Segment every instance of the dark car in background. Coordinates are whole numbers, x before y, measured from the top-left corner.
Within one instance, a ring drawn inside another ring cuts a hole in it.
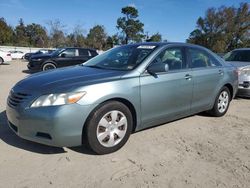
[[[24,55],[24,59],[28,60],[29,62],[30,57],[33,55],[46,54],[50,54],[54,52],[56,50],[50,49],[41,49],[33,53],[27,53]]]
[[[232,64],[238,68],[239,79],[239,83],[237,96],[242,97],[250,97],[250,48],[239,48],[241,49],[236,49],[228,53],[224,56],[224,59],[228,62]]]
[[[83,63],[94,57],[98,55],[97,51],[93,49],[83,48],[62,48],[64,49],[59,49],[54,52],[50,54],[33,55],[29,60],[27,67],[31,70],[40,71],[38,70],[45,71],[51,69],[59,68],[62,67],[75,65]]]

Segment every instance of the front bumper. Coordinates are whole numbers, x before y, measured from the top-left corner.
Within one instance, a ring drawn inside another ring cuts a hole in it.
[[[31,70],[39,70],[40,68],[40,64],[32,63],[28,63],[27,66],[28,69]]]
[[[30,58],[29,61],[28,65],[27,63],[27,68],[30,70],[40,70],[41,68],[42,63],[43,65],[44,60],[42,59],[43,60],[38,60]]]
[[[250,77],[240,77],[239,80],[240,80],[239,82],[237,96],[242,97],[250,97]]]
[[[13,108],[7,105],[6,112],[10,128],[19,136],[24,139],[36,142],[47,145],[59,147],[65,147],[78,146],[82,144],[82,132],[84,124],[90,111],[89,106],[85,106],[77,104],[72,104],[70,105],[54,106],[22,109],[18,108]]]

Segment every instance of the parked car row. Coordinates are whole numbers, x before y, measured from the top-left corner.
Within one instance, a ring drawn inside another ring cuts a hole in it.
[[[61,147],[70,146],[88,145],[93,151],[99,154],[111,153],[121,148],[127,141],[131,132],[140,130],[205,111],[213,116],[220,117],[226,113],[232,100],[238,91],[238,72],[236,67],[222,59],[208,49],[195,45],[179,43],[142,43],[121,46],[110,50],[98,56],[96,52],[90,49],[72,48],[61,49],[50,55],[31,57],[28,67],[46,70],[64,65],[73,64],[73,60],[81,65],[55,70],[51,70],[29,76],[16,84],[11,90],[7,102],[6,112],[10,128],[19,136],[25,139],[44,144]]]
[[[2,64],[2,63],[11,61],[13,59],[24,59],[29,60],[31,56],[35,55],[44,54],[49,54],[54,52],[56,50],[48,49],[43,49],[39,50],[33,53],[25,53],[19,50],[12,50],[7,52],[0,50],[0,64]]]
[[[98,55],[97,51],[93,49],[83,48],[64,48],[56,50],[52,53],[43,54],[33,55],[30,57],[29,62],[27,66],[29,70],[40,71],[46,71],[46,70],[58,68],[68,66],[77,65],[85,62],[94,57]]]

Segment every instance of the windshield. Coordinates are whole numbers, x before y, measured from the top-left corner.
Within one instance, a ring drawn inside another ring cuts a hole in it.
[[[100,68],[106,69],[125,70],[131,70],[135,68],[138,65],[156,48],[156,46],[144,45],[126,45],[128,46],[123,46],[115,48],[112,49],[106,52],[91,59],[82,65],[85,66]]]
[[[60,54],[64,49],[58,49],[54,51],[51,53],[51,55],[56,56]]]
[[[236,50],[238,51],[234,51],[227,53],[224,57],[224,59],[227,61],[237,61],[250,62],[250,50]]]

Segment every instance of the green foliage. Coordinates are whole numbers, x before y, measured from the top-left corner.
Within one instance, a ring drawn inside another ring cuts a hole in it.
[[[144,24],[137,19],[138,15],[138,11],[136,8],[129,6],[122,8],[122,14],[124,14],[124,17],[121,17],[117,19],[117,28],[122,31],[122,32],[124,35],[123,43],[127,44],[129,41],[133,41],[140,42],[145,37],[143,34],[144,29],[143,31]]]
[[[161,42],[162,40],[162,35],[159,33],[155,33],[157,34],[153,34],[150,38],[145,41],[149,42]]]
[[[95,48],[101,50],[106,50],[115,46],[115,45],[126,44],[129,42],[140,42],[145,41],[145,37],[143,29],[144,25],[138,18],[138,11],[136,8],[129,6],[122,8],[121,12],[124,16],[117,19],[117,28],[122,32],[109,36],[108,36],[103,25],[97,25],[90,29],[88,35],[84,35],[84,31],[80,25],[76,25],[71,33],[67,34],[65,32],[65,28],[66,26],[62,24],[60,20],[51,20],[47,22],[48,28],[47,26],[48,32],[45,27],[39,24],[33,23],[25,25],[23,19],[20,19],[18,24],[14,29],[8,25],[4,18],[0,18],[0,45],[28,46],[33,47],[51,47],[55,48],[64,47],[88,47]],[[161,36],[158,32],[149,38],[150,41],[162,41]]]
[[[27,34],[25,25],[23,20],[22,17],[19,21],[19,24],[15,27],[14,32],[14,43],[18,46],[25,46],[25,47],[29,46],[29,40]]]
[[[26,30],[26,34],[28,38],[29,44],[29,46],[40,47],[47,47],[48,45],[48,36],[45,28],[39,24],[32,23],[32,24],[27,25],[25,29]]]
[[[107,35],[105,31],[105,29],[103,25],[98,25],[94,26],[94,27],[90,29],[89,34],[87,36],[87,43],[89,47],[94,48],[101,50],[105,48],[106,43]]]
[[[83,27],[82,29],[81,25],[76,25],[73,30],[73,33],[72,33],[68,35],[67,36],[66,43],[68,46],[77,47],[86,47],[87,43],[86,45],[86,39],[83,34],[84,32]]]
[[[11,43],[12,43],[13,39],[13,31],[11,27],[7,24],[4,18],[0,18],[0,45],[7,45]]]
[[[246,3],[241,3],[239,8],[231,7],[227,7],[223,6],[217,9],[213,8],[208,9],[204,18],[198,18],[197,23],[197,29],[191,32],[189,38],[187,42],[201,45],[211,49],[216,52],[227,52],[237,48],[250,46],[250,20],[249,5]]]
[[[49,21],[48,24],[48,25],[50,29],[50,46],[52,46],[56,48],[63,47],[66,45],[66,39],[65,34],[63,30],[65,26],[59,21],[61,20],[57,20],[53,21]]]

